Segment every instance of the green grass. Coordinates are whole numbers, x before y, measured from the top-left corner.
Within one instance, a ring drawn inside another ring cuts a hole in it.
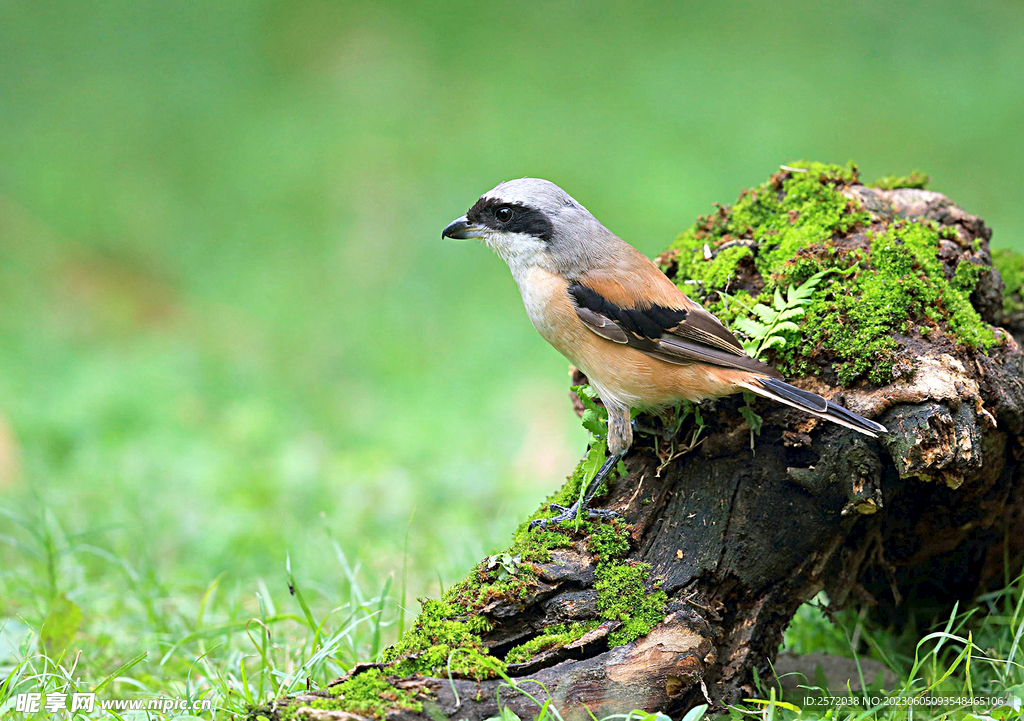
[[[392,578],[376,589],[367,589],[358,571],[326,532],[322,532],[323,561],[340,580],[330,590],[306,584],[286,569],[289,587],[273,590],[260,578],[248,589],[222,575],[210,580],[206,588],[167,588],[151,564],[136,565],[91,542],[88,534],[67,535],[50,513],[36,520],[7,516],[17,532],[1,539],[23,557],[17,573],[3,573],[0,582],[3,598],[22,600],[21,611],[0,623],[0,674],[7,679],[0,687],[0,709],[13,704],[12,696],[20,692],[65,693],[99,690],[99,699],[169,697],[210,700],[218,718],[229,718],[273,698],[305,689],[308,678],[318,686],[336,678],[358,661],[375,657],[400,624],[397,598],[388,594]],[[69,639],[48,644],[46,627],[64,621],[71,624]],[[98,558],[108,571],[98,579],[90,579],[88,569]],[[79,624],[68,608],[88,609]]]
[[[337,545],[324,533],[324,557],[343,581],[331,590],[306,585],[288,572],[293,591],[273,592],[260,580],[251,591],[217,577],[204,589],[167,589],[152,567],[134,566],[83,537],[66,534],[51,515],[35,520],[7,516],[18,532],[2,540],[25,557],[19,573],[0,574],[4,599],[19,597],[36,611],[6,619],[0,630],[0,709],[13,705],[13,696],[20,692],[67,693],[97,690],[100,698],[179,698],[209,701],[217,718],[238,717],[278,696],[324,686],[358,661],[378,657],[384,639],[393,638],[403,619],[390,577],[382,587],[368,587]],[[951,697],[1024,697],[1024,577],[981,597],[976,607],[953,615],[919,640],[872,628],[851,612],[840,613],[834,626],[811,603],[802,607],[787,634],[786,647],[799,653],[818,651],[879,660],[897,675],[898,683],[891,689],[865,678],[869,696],[919,699]],[[806,704],[802,694],[849,696],[844,688],[823,688],[819,679],[803,679],[806,688],[797,699],[783,696],[776,680],[760,678],[757,697],[729,709],[732,719],[767,713],[773,718],[907,719],[907,704],[865,703],[860,694],[827,716],[825,708]],[[914,706],[914,719],[964,718],[965,708],[955,704]],[[72,603],[93,609],[64,641],[52,629],[55,621],[67,620]],[[95,558],[102,558],[120,582],[89,580],[84,568]],[[560,720],[558,709],[548,706],[540,716]],[[994,718],[1016,718],[1007,706]]]
[[[866,677],[858,662],[859,681],[866,691],[851,694],[847,688],[828,688],[821,678],[799,678],[801,689],[794,698],[785,697],[777,679],[761,679],[758,684],[758,697],[730,710],[734,719],[771,710],[775,719],[824,718],[827,707],[806,703],[806,697],[825,696],[847,697],[849,704],[832,706],[830,719],[907,719],[910,706],[913,718],[1016,718],[1024,717],[1024,577],[1019,577],[1002,589],[981,596],[970,610],[952,615],[919,639],[905,633],[899,636],[863,623],[863,618],[851,612],[840,613],[834,626],[811,603],[802,606],[788,631],[784,646],[797,653],[825,652],[857,659],[870,658],[883,663],[897,677],[897,684],[887,688],[880,678]],[[955,699],[997,699],[991,703],[972,705]]]
[[[131,663],[103,694],[201,694],[228,710],[329,678],[392,641],[418,596],[438,597],[481,558],[504,547],[513,530],[563,479],[584,449],[585,437],[565,400],[565,363],[532,330],[505,267],[480,247],[441,244],[440,229],[498,181],[531,173],[558,181],[615,231],[653,257],[714,200],[729,200],[790,158],[857,159],[866,178],[927,167],[937,188],[996,228],[994,244],[1024,250],[1024,221],[1018,200],[1024,77],[1023,10],[1018,4],[908,3],[895,14],[887,2],[646,6],[527,3],[512,13],[497,4],[320,2],[140,3],[0,0],[0,633],[0,678],[13,672],[24,689],[73,681],[92,688]],[[82,613],[63,658],[55,650],[74,615],[68,601]],[[40,656],[39,635],[48,618],[47,644],[56,656]]]

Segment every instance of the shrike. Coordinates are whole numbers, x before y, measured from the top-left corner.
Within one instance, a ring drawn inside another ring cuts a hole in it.
[[[595,491],[632,444],[631,409],[655,410],[687,400],[692,401],[750,391],[875,438],[887,429],[817,395],[787,384],[776,369],[747,355],[739,342],[719,320],[685,295],[649,259],[603,226],[591,213],[555,184],[541,179],[526,178],[504,182],[482,196],[465,215],[448,224],[441,236],[459,240],[475,238],[483,241],[507,263],[520,290],[528,316],[539,333],[587,376],[608,411],[607,445],[610,455],[584,493],[582,500],[550,520],[555,523],[573,518],[583,509],[592,517],[614,515],[608,511],[587,508]]]

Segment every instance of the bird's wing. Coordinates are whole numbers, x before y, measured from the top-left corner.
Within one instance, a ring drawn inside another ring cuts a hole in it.
[[[568,291],[580,320],[594,333],[613,342],[631,346],[651,356],[674,364],[704,363],[720,367],[748,370],[774,377],[782,377],[775,369],[746,355],[740,343],[718,319],[683,294],[652,263],[650,267],[656,275],[645,271],[643,281],[629,285],[638,289],[631,295],[621,283],[599,274],[592,274],[569,286]]]

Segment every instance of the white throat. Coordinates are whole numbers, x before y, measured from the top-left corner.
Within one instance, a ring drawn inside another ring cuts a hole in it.
[[[518,283],[529,268],[536,267],[547,268],[551,265],[551,261],[547,245],[544,241],[529,235],[521,234],[487,233],[483,239],[485,244],[505,261]]]

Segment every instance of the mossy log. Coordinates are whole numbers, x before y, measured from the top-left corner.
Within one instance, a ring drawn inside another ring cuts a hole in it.
[[[642,709],[674,713],[702,702],[721,707],[751,693],[754,669],[765,675],[797,607],[824,590],[835,609],[855,604],[882,621],[899,623],[945,611],[1020,570],[1024,556],[1024,380],[1019,326],[1021,316],[992,263],[988,227],[940,194],[890,181],[874,188],[859,184],[855,169],[809,164],[784,170],[731,206],[698,221],[660,260],[682,288],[726,318],[737,313],[729,298],[752,302],[828,266],[838,271],[817,293],[798,334],[768,356],[797,382],[887,426],[891,433],[878,441],[764,401],[753,406],[764,422],[756,437],[740,412],[744,398],[732,397],[704,404],[684,421],[671,441],[641,434],[600,505],[620,511],[626,521],[530,534],[521,526],[506,557],[484,562],[439,601],[427,602],[413,630],[377,664],[362,666],[323,691],[280,701],[263,714],[313,719],[366,717],[487,719],[505,706],[530,719],[548,699],[569,719]],[[577,494],[582,473],[580,469],[550,502]],[[372,689],[369,699],[358,698],[358,684]]]

